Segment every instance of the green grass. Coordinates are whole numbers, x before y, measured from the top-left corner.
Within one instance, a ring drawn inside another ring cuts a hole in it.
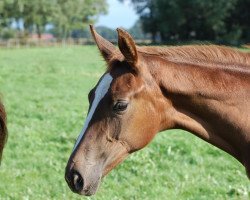
[[[100,200],[141,199],[145,200],[150,199],[188,199],[192,200],[213,199],[250,199],[250,183],[245,173],[243,166],[230,156],[190,134],[179,130],[159,133],[150,145],[144,149],[133,154],[105,178],[97,194],[92,198],[81,197],[71,192],[64,180],[64,169],[76,139],[82,127],[84,117],[88,107],[87,95],[105,69],[105,65],[94,46],[85,47],[16,49],[0,50],[0,88],[8,115],[9,137],[0,169],[0,199],[15,199],[19,200],[34,199],[93,199]]]

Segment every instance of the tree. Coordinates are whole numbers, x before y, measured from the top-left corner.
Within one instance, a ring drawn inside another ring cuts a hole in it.
[[[241,40],[243,42],[250,43],[250,10],[249,12],[250,6],[250,0],[238,0],[230,16],[227,17],[226,22],[227,29],[229,34],[228,35],[229,39]]]
[[[137,20],[133,26],[129,29],[129,31],[133,37],[133,38],[138,39],[150,39],[150,36],[149,35],[144,33],[143,30],[141,20],[139,20],[141,19]]]
[[[0,23],[3,24],[2,21],[7,19],[11,21],[15,21],[17,25],[20,19],[23,23],[24,28],[26,32],[36,31],[40,37],[44,29],[47,24],[51,24],[55,28],[59,30],[58,35],[62,37],[67,37],[73,29],[80,29],[96,20],[97,16],[101,14],[106,12],[107,2],[104,0],[64,0],[2,0],[0,2]]]
[[[10,0],[3,0],[1,1],[0,2],[0,28],[5,28],[10,26],[12,19],[13,18],[17,17],[16,16],[15,12],[13,12],[13,10],[11,6],[12,1]],[[11,16],[10,18],[10,14],[11,12]]]
[[[103,26],[98,26],[97,28],[96,26],[96,31],[105,38],[109,40],[113,40],[117,41],[117,32],[113,29]]]
[[[167,41],[172,40],[176,41],[183,40],[203,40],[218,41],[229,40],[230,37],[237,39],[249,40],[250,31],[250,14],[249,10],[250,4],[250,0],[209,0],[211,1],[203,0],[130,0],[139,15],[143,25],[143,28],[145,32],[151,33],[154,42],[158,33],[163,41]],[[129,0],[118,0],[123,2]]]
[[[140,21],[141,21],[144,32],[149,33],[152,35],[152,39],[154,43],[155,42],[157,33],[159,30],[159,21],[157,7],[157,1],[149,0],[131,0],[131,2],[133,5],[135,9],[140,16]],[[129,0],[119,0],[119,1],[123,2]]]
[[[98,15],[106,13],[106,10],[107,6],[106,1],[100,0],[73,0],[75,1],[69,0],[56,0],[58,1],[58,5],[57,10],[54,14],[53,16],[54,20],[53,19],[54,24],[59,31],[59,36],[64,37],[65,37],[69,36],[71,31],[73,30],[82,29],[88,25],[88,24],[92,23],[96,20]]]
[[[33,1],[24,0],[22,1],[18,1],[19,5],[19,11],[20,13],[18,17],[22,19],[24,23],[24,27],[27,31],[28,29],[32,30],[36,29],[35,30],[37,33],[39,38],[41,38],[41,34],[43,31],[45,27],[45,25],[52,22],[52,15],[56,10],[56,1],[49,1],[45,0]],[[24,3],[21,6],[20,2]]]

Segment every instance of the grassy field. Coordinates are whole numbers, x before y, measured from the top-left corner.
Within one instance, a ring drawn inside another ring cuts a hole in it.
[[[0,89],[8,114],[9,137],[0,169],[0,199],[34,200],[45,199],[77,199],[116,200],[141,199],[146,200],[159,199],[182,200],[244,199],[250,199],[250,183],[241,164],[225,153],[186,132],[180,131],[170,131],[159,133],[148,147],[132,155],[105,178],[97,194],[93,198],[81,197],[71,192],[64,180],[64,169],[76,139],[81,129],[88,106],[87,95],[105,69],[105,65],[94,46],[85,47],[17,49],[0,50]]]

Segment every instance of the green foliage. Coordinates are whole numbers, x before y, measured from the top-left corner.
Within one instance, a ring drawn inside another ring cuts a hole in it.
[[[103,26],[97,26],[96,29],[97,32],[105,38],[109,40],[113,40],[115,43],[117,40],[117,31],[113,29]],[[143,33],[141,22],[138,20],[134,25],[133,27],[132,27],[128,30],[131,35],[132,35],[134,39],[146,39],[147,37],[147,35]],[[82,34],[83,37],[92,38],[92,35],[88,33],[90,32],[88,31],[83,32],[85,33],[84,35]]]
[[[15,36],[15,31],[12,29],[7,28],[3,28],[2,31],[0,28],[0,38],[4,39],[8,39],[16,37]]]
[[[134,6],[141,18],[145,32],[151,33],[154,42],[157,38],[157,33],[163,41],[175,40],[173,41],[185,40],[183,41],[192,40],[202,40],[226,42],[230,42],[230,40],[238,41],[240,40],[249,42],[250,34],[250,16],[249,12],[250,0],[209,0],[211,1],[203,0],[161,0],[131,0]],[[127,0],[119,0],[123,2]]]
[[[97,16],[106,12],[106,1],[100,0],[73,0],[75,1],[69,0],[57,0],[58,6],[59,4],[58,9],[56,13],[54,15],[55,18],[54,23],[56,26],[55,28],[59,28],[59,36],[67,37],[73,29],[74,30],[78,29],[82,29],[87,25],[94,22]]]
[[[238,0],[233,10],[231,15],[227,18],[227,28],[228,32],[232,35],[236,35],[237,37],[238,32],[241,32],[240,36],[238,38],[243,42],[250,42],[250,10],[249,12],[250,6],[250,0]]]
[[[137,20],[135,24],[128,30],[131,35],[132,35],[134,39],[141,39],[145,40],[146,39],[150,39],[150,38],[149,34],[145,34],[143,31],[142,23],[141,20]]]
[[[48,199],[69,199],[120,200],[134,199],[155,200],[161,199],[182,200],[240,199],[244,200],[250,199],[250,183],[245,173],[244,167],[230,156],[196,137],[188,133],[179,130],[175,130],[159,133],[150,145],[144,149],[133,154],[105,178],[97,194],[93,198],[81,197],[71,192],[64,179],[64,170],[75,141],[81,129],[88,110],[88,104],[87,95],[89,91],[95,84],[105,69],[105,64],[99,54],[96,46],[85,46],[83,47],[60,48],[8,49],[0,50],[0,89],[8,115],[9,136],[0,169],[0,199],[7,200],[18,199],[22,200],[27,199],[43,200]]]
[[[117,31],[104,26],[98,26],[97,28],[96,26],[96,31],[106,39],[110,40],[115,39],[117,40]]]
[[[44,30],[46,24],[52,24],[55,29],[57,29],[57,36],[62,37],[66,37],[70,34],[72,30],[79,29],[83,29],[87,24],[91,23],[96,20],[97,16],[101,14],[106,12],[106,1],[100,0],[40,0],[2,0],[0,3],[0,23],[1,19],[6,20],[10,20],[18,22],[20,19],[23,20],[25,31],[35,30],[39,36]]]
[[[14,2],[15,5],[13,6],[17,8],[16,17],[18,19],[22,19],[24,23],[24,27],[26,30],[35,28],[39,36],[39,38],[41,34],[46,24],[47,24],[52,21],[52,17],[51,13],[54,13],[56,10],[56,1],[38,0],[40,1],[34,0],[35,1],[23,0],[19,0]]]

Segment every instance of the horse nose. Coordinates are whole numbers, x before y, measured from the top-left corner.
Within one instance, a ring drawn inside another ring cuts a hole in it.
[[[84,186],[84,182],[83,178],[79,172],[75,170],[73,170],[67,174],[66,177],[65,176],[67,182],[69,186],[72,190],[73,191],[77,193],[81,193],[81,190],[82,192]]]

